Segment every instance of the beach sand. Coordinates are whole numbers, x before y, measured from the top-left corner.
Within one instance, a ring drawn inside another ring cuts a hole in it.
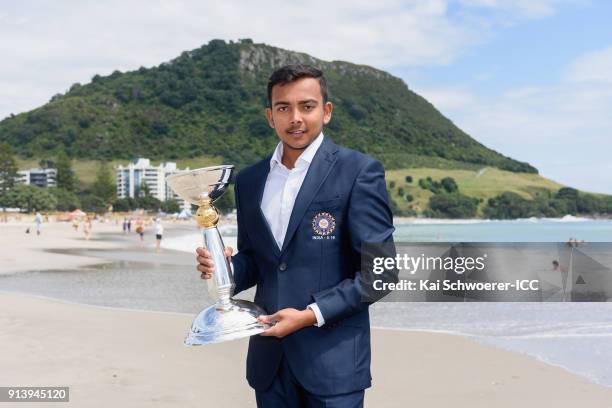
[[[59,222],[43,223],[40,236],[36,236],[36,228],[32,222],[16,222],[12,223],[0,223],[0,274],[39,270],[44,270],[52,268],[76,268],[82,266],[101,262],[99,258],[68,255],[42,251],[48,251],[70,249],[103,249],[120,247],[126,243],[118,239],[111,240],[103,239],[104,235],[113,232],[118,232],[122,227],[113,223],[104,223],[94,222],[91,239],[87,241],[81,227],[77,232],[72,228],[72,224],[67,222]],[[30,228],[30,234],[25,234],[26,228]]]
[[[106,407],[110,406],[143,407],[254,407],[254,394],[245,381],[246,340],[192,348],[182,346],[182,339],[192,319],[189,315],[153,312],[130,311],[73,304],[15,294],[0,294],[0,348],[2,356],[0,384],[7,386],[70,386],[70,407]],[[553,367],[526,357],[484,346],[462,337],[444,334],[382,330],[374,329],[372,334],[373,352],[373,387],[366,392],[366,405],[373,407],[536,407],[543,406],[566,407],[612,407],[612,390],[592,384],[559,368]]]
[[[0,292],[0,386],[70,386],[70,403],[58,403],[53,406],[92,407],[255,407],[254,394],[245,380],[246,339],[222,344],[190,348],[183,346],[182,340],[194,316],[185,314],[125,310],[75,304],[21,294]],[[482,345],[464,337],[446,334],[373,329],[372,334],[373,357],[372,362],[373,387],[366,392],[366,407],[470,407],[612,407],[612,389],[590,383],[586,379],[528,357]],[[134,238],[112,237],[118,227],[114,225],[95,225],[92,240],[86,241],[66,224],[48,224],[40,237],[25,235],[23,225],[1,225],[0,270],[22,271],[67,268],[99,262],[100,258],[50,254],[41,251],[46,249],[139,247]],[[49,405],[20,403],[20,407]]]

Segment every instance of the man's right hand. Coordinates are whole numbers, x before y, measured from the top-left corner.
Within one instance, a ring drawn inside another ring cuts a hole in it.
[[[201,272],[201,279],[210,279],[214,272],[215,267],[209,251],[204,248],[200,247],[196,249],[197,256],[196,258],[198,263],[197,270]],[[224,255],[231,260],[231,256],[234,250],[230,247],[225,247]]]

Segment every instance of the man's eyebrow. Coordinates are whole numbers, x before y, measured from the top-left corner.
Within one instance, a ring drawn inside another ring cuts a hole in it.
[[[297,103],[301,105],[311,103],[318,104],[318,101],[315,99],[308,99],[306,100],[302,100]],[[284,101],[278,101],[274,103],[273,106],[284,105],[290,105],[290,102]]]

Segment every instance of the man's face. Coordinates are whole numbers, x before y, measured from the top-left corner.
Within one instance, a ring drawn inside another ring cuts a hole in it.
[[[274,128],[280,139],[288,149],[303,150],[319,135],[323,126],[330,122],[333,107],[330,101],[324,104],[318,79],[312,78],[302,78],[295,81],[283,84],[275,85],[272,89],[271,99],[272,107],[266,109],[266,114],[270,127]]]

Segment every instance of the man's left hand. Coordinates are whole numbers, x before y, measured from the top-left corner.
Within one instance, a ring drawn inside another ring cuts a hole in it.
[[[308,309],[302,311],[292,308],[287,308],[278,311],[272,315],[266,316],[261,316],[257,319],[263,323],[274,325],[260,334],[263,336],[274,336],[278,338],[284,337],[292,333],[305,327],[314,325],[316,322],[316,316],[312,310]]]

